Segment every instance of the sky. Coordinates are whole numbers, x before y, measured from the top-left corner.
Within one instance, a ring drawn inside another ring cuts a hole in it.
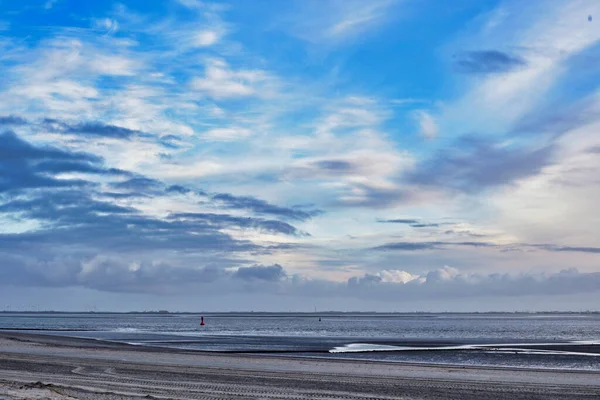
[[[305,311],[322,310],[429,311],[600,310],[600,1],[385,0],[235,0],[220,2],[192,0],[136,1],[0,0],[0,310],[56,310]]]

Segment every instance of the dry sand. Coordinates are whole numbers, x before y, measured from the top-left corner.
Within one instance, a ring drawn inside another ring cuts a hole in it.
[[[0,336],[0,399],[120,399],[143,398],[178,399],[459,399],[600,399],[600,372],[563,372],[559,371],[435,366],[378,362],[241,355],[153,349],[81,339],[3,332]]]

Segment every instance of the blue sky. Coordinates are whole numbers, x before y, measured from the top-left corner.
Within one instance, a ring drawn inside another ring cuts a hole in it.
[[[409,0],[333,1],[94,1],[49,0],[25,2],[2,0],[0,4],[0,221],[0,304],[13,309],[36,309],[309,310],[313,308],[367,310],[494,310],[531,309],[597,309],[600,284],[600,215],[597,209],[600,144],[600,4],[595,1],[417,1]]]

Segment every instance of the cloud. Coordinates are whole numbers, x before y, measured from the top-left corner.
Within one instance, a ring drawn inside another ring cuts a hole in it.
[[[194,36],[194,45],[201,47],[206,47],[211,46],[218,42],[220,37],[219,33],[213,30],[202,30],[204,31],[197,32]]]
[[[281,250],[270,244],[262,246],[248,240],[259,233],[304,237],[308,235],[288,223],[279,220],[238,216],[225,213],[173,213],[161,218],[151,205],[149,213],[143,202],[152,200],[151,204],[174,200],[172,196],[179,196],[182,202],[202,195],[208,207],[223,206],[223,201],[213,200],[202,192],[177,185],[168,186],[157,180],[116,169],[106,168],[98,156],[47,146],[35,146],[21,139],[12,132],[0,134],[0,191],[12,191],[9,196],[0,196],[0,218],[5,221],[0,236],[0,259],[4,260],[0,272],[6,284],[54,286],[82,286],[101,290],[158,293],[175,293],[176,283],[215,279],[226,269],[257,263],[246,259],[242,255],[255,257]],[[281,208],[257,199],[225,196],[231,203],[229,209],[239,207],[299,219],[310,216],[299,210]],[[85,178],[70,178],[60,177],[64,174],[84,174]],[[24,230],[20,228],[23,222],[36,222]],[[187,208],[198,209],[198,204],[188,203]],[[234,231],[244,239],[231,237]],[[171,203],[177,210],[183,204]]]
[[[398,269],[388,269],[349,278],[346,282],[307,279],[297,275],[291,276],[280,264],[247,266],[239,261],[229,259],[221,264],[194,266],[182,264],[179,259],[166,262],[159,259],[147,260],[137,258],[94,255],[81,258],[72,257],[36,258],[12,255],[2,257],[2,267],[0,271],[0,283],[25,287],[87,287],[106,292],[165,294],[196,293],[200,290],[204,296],[212,294],[224,295],[231,294],[241,295],[259,292],[266,294],[285,294],[290,297],[310,299],[327,298],[358,299],[374,301],[406,301],[462,299],[509,298],[525,296],[556,296],[600,292],[600,272],[582,273],[575,269],[564,269],[555,273],[489,273],[485,274],[466,272],[447,266],[417,274]]]
[[[458,71],[467,74],[479,74],[502,73],[510,72],[527,66],[527,62],[519,56],[495,50],[488,50],[484,51],[472,51],[462,52],[455,56],[455,64]]]
[[[434,227],[438,227],[442,225],[443,224],[437,223],[417,223],[409,225],[414,228],[423,228]]]
[[[59,179],[51,175],[60,172],[113,173],[101,167],[101,158],[88,154],[71,152],[48,146],[44,147],[36,147],[18,137],[15,133],[8,131],[0,134],[0,174],[0,192],[18,189],[31,188],[81,186],[87,182],[77,179]]]
[[[235,71],[229,68],[228,64],[224,60],[213,59],[206,64],[205,71],[205,76],[192,79],[190,85],[192,89],[205,93],[207,96],[218,99],[234,98],[251,96],[257,94],[256,86],[267,79],[264,72],[259,70],[241,70]]]
[[[568,246],[552,245],[545,244],[541,245],[536,245],[536,247],[550,251],[559,252],[579,252],[596,254],[600,254],[600,247],[572,246]]]
[[[440,247],[444,243],[438,242],[396,242],[394,243],[390,243],[375,247],[375,250],[388,250],[409,251],[416,251],[436,249]]]
[[[566,101],[562,98],[542,104],[526,113],[511,127],[510,132],[515,138],[524,135],[533,135],[540,136],[548,134],[556,138],[586,126],[594,123],[598,121],[598,114],[600,110],[600,106],[597,92],[579,99]],[[573,74],[579,75],[579,72],[573,71]]]
[[[388,223],[405,224],[410,226],[413,228],[420,228],[439,227],[445,225],[453,225],[453,223],[445,222],[438,222],[434,223],[430,222],[423,222],[417,219],[378,219],[377,222],[382,223]]]
[[[217,141],[233,141],[238,140],[245,139],[253,135],[252,130],[246,128],[236,127],[225,127],[221,128],[216,128],[209,130],[204,133],[202,137],[206,139]]]
[[[317,168],[328,171],[332,173],[339,173],[346,174],[351,173],[358,170],[358,166],[352,162],[347,160],[322,160],[320,161],[315,161],[312,165]]]
[[[457,269],[446,266],[439,269],[430,271],[417,277],[404,271],[396,271],[395,274],[405,274],[409,279],[404,282],[385,282],[381,274],[377,275],[368,274],[361,277],[354,277],[349,280],[348,284],[358,297],[385,300],[401,300],[414,301],[428,299],[436,299],[501,297],[579,294],[600,291],[600,273],[581,273],[575,269],[566,269],[554,274],[521,274],[517,275],[494,273],[490,274],[462,273]]]
[[[439,129],[433,117],[427,112],[422,110],[414,111],[414,116],[419,126],[419,132],[422,137],[426,139],[434,139],[438,136]]]
[[[271,204],[263,200],[248,196],[234,196],[230,194],[221,193],[212,196],[212,199],[223,204],[226,208],[251,210],[254,214],[265,215],[270,215],[302,221],[308,220],[321,213],[319,210],[312,210],[306,211],[296,208],[287,208]]]
[[[248,228],[271,233],[295,236],[307,235],[288,223],[276,220],[266,220],[261,218],[243,217],[239,217],[226,214],[202,213],[175,213],[168,216],[171,221],[177,221],[185,225],[187,221],[195,223],[199,222],[212,229],[235,228]],[[194,228],[193,223],[189,228]]]
[[[337,205],[348,207],[359,207],[380,209],[391,208],[395,207],[400,204],[412,201],[415,197],[414,193],[404,188],[393,185],[378,185],[363,183],[355,183],[348,191],[342,194],[337,202]]]
[[[373,250],[392,251],[417,251],[442,249],[448,247],[463,247],[490,248],[502,251],[533,250],[538,249],[553,252],[570,252],[591,253],[593,254],[600,253],[600,247],[582,246],[567,246],[552,244],[536,244],[524,243],[498,244],[490,242],[474,241],[460,241],[456,242],[442,241],[433,241],[411,242],[403,241],[389,243],[372,248]],[[477,237],[481,235],[469,235]]]
[[[141,132],[113,125],[96,122],[88,122],[72,125],[59,121],[55,119],[45,118],[42,122],[46,127],[54,131],[69,134],[94,137],[102,137],[118,139],[129,139],[134,136],[142,134]]]
[[[107,18],[103,18],[101,19],[94,19],[93,22],[93,26],[97,29],[101,30],[106,33],[104,34],[110,35],[114,34],[118,31],[119,27],[119,25],[117,21],[113,19]]]
[[[411,224],[415,224],[419,223],[419,220],[415,219],[388,219],[386,220],[378,219],[377,222],[384,223],[391,223],[406,224],[410,225]]]
[[[277,264],[269,266],[262,266],[240,267],[233,275],[234,278],[243,280],[248,281],[260,280],[264,281],[275,282],[279,281],[285,278],[286,274],[282,266]]]
[[[587,150],[589,153],[596,154],[600,154],[600,146],[593,146]]]
[[[136,177],[120,182],[116,182],[111,184],[112,187],[118,189],[131,191],[143,193],[156,192],[163,189],[164,184],[154,179],[143,177]]]
[[[5,125],[13,125],[17,126],[26,125],[27,121],[21,117],[10,115],[7,116],[0,116],[0,126]]]
[[[300,2],[300,7],[294,7],[294,13],[283,19],[282,29],[289,31],[294,35],[302,39],[318,44],[330,44],[357,37],[382,26],[395,14],[390,10],[399,3],[394,0],[374,0],[367,2],[355,0],[338,1],[334,0],[329,0],[315,3],[311,2]]]
[[[549,145],[543,147],[533,148],[512,146],[487,138],[471,136],[463,136],[456,140],[454,144],[439,152],[432,158],[417,166],[415,170],[408,174],[409,182],[443,188],[451,188],[469,192],[479,191],[490,187],[510,184],[520,179],[526,178],[540,173],[545,166],[551,164],[555,146]]]

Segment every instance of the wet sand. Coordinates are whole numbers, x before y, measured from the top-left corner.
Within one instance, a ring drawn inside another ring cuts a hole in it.
[[[429,399],[600,399],[600,372],[585,372],[437,366],[361,361],[322,359],[307,359],[239,354],[223,354],[139,347],[92,340],[19,333],[1,332],[0,337],[0,399],[127,399],[136,398],[195,399]]]

